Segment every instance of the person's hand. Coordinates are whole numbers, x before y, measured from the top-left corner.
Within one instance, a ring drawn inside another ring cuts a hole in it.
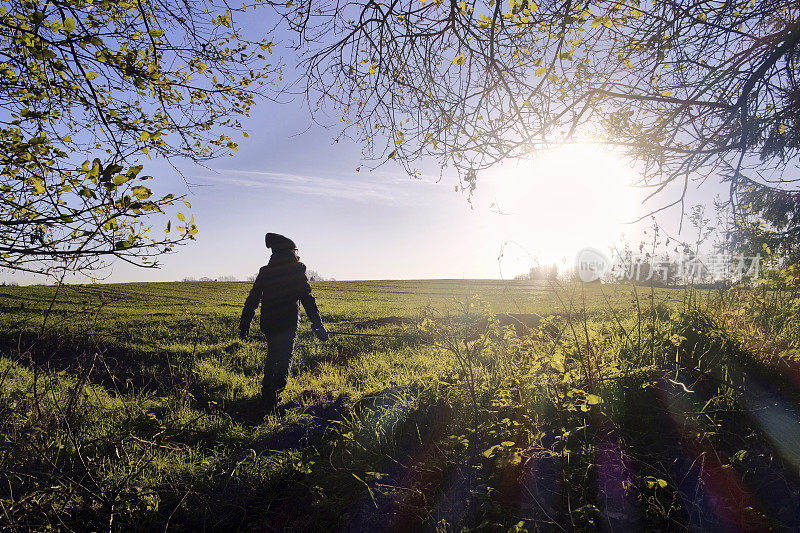
[[[329,335],[323,324],[316,325],[312,325],[312,330],[318,339],[323,342],[329,340]]]

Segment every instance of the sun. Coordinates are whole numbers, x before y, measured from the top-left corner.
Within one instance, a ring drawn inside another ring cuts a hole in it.
[[[507,245],[502,269],[509,272],[525,272],[537,258],[540,264],[570,264],[579,250],[586,247],[593,247],[605,251],[625,234],[631,235],[633,228],[630,223],[641,215],[642,191],[632,185],[638,180],[634,168],[620,156],[601,144],[573,143],[547,151],[534,160],[521,161],[506,166],[491,179],[491,205],[488,210],[487,220]]]

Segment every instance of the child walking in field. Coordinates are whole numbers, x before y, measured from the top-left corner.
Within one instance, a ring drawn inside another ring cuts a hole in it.
[[[285,388],[292,360],[294,343],[300,318],[299,307],[301,302],[318,340],[326,341],[328,337],[306,276],[306,266],[300,262],[295,243],[286,237],[273,233],[266,233],[264,244],[273,251],[267,265],[262,267],[245,302],[240,321],[239,332],[241,338],[246,338],[256,309],[261,302],[260,327],[267,340],[267,352],[264,377],[262,383],[262,397],[266,411],[271,411],[277,405],[280,393]]]

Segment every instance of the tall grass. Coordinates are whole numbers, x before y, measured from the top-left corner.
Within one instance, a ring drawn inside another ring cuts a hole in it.
[[[90,530],[338,528],[356,530],[421,529],[586,530],[596,529],[715,530],[800,527],[800,387],[797,342],[797,299],[758,290],[708,291],[576,285],[375,282],[319,285],[318,297],[332,330],[361,333],[318,345],[304,326],[298,338],[295,365],[277,413],[264,418],[258,396],[264,342],[232,339],[244,284],[176,284],[123,286],[62,293],[55,302],[45,288],[6,288],[0,366],[0,521],[7,530],[73,529]],[[547,317],[527,332],[503,326],[496,313],[538,310]],[[52,308],[47,332],[35,316],[43,308]],[[372,303],[364,294],[386,297]]]

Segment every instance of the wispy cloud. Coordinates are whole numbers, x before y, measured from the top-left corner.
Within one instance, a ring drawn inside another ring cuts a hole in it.
[[[241,170],[235,169],[219,169],[214,173],[205,174],[194,178],[197,183],[208,182],[250,188],[280,189],[297,195],[316,196],[370,202],[377,201],[396,204],[413,200],[417,201],[420,196],[426,196],[433,192],[432,188],[443,189],[442,184],[424,180],[402,179],[398,176],[384,175],[374,176],[326,177],[301,174]]]

